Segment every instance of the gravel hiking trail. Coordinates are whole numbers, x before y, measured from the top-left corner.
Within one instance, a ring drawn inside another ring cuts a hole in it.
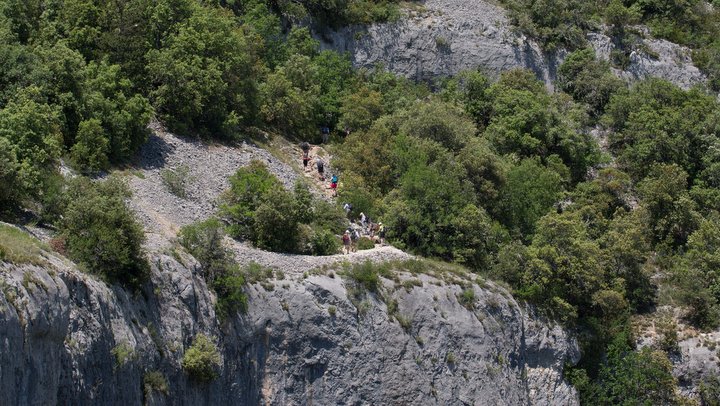
[[[210,218],[217,212],[220,196],[229,186],[229,179],[240,167],[248,165],[252,160],[258,160],[266,164],[271,173],[278,177],[286,188],[291,189],[298,178],[307,178],[315,193],[330,200],[330,191],[327,187],[328,181],[320,181],[314,165],[307,173],[302,170],[301,148],[284,142],[278,149],[280,154],[291,154],[291,164],[286,163],[286,157],[276,157],[267,150],[245,142],[235,145],[208,143],[200,140],[177,136],[167,131],[156,121],[149,126],[152,132],[146,144],[142,147],[134,166],[127,177],[133,195],[130,205],[145,228],[147,237],[146,248],[150,251],[161,251],[172,246],[177,233],[182,226]],[[227,238],[226,243],[235,254],[237,261],[242,265],[254,262],[267,267],[298,274],[326,265],[342,262],[354,263],[369,260],[373,262],[413,258],[408,254],[389,245],[346,255],[341,254],[322,257],[277,253],[260,250],[245,242],[240,242]],[[187,171],[185,198],[174,195],[163,182],[161,172],[168,169],[176,170],[184,166]],[[321,156],[326,164],[326,177],[330,175],[330,155],[319,146],[311,146],[311,164],[315,164],[316,157]]]

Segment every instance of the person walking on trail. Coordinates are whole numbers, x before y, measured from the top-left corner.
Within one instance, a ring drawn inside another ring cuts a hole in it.
[[[305,172],[307,172],[308,171],[307,166],[310,161],[310,146],[311,145],[306,142],[302,142],[304,143],[300,144],[300,148],[302,148],[303,152],[303,168],[305,168]]]
[[[381,221],[379,224],[378,222],[378,233],[380,240],[380,244],[384,246],[385,244],[385,227]]]
[[[349,215],[352,210],[352,205],[349,203],[344,203],[343,207],[344,211],[345,209],[346,215]]]
[[[367,218],[364,212],[361,212],[359,216],[359,218],[361,225],[363,231],[365,231],[367,227]]]
[[[323,126],[321,129],[322,136],[322,140],[323,144],[327,144],[329,140],[330,130],[328,126]]]
[[[333,197],[337,197],[337,196],[338,176],[335,174],[333,174],[331,178],[330,188],[332,191],[332,195]]]
[[[354,229],[351,234],[351,248],[352,252],[357,252],[357,248],[358,240],[360,239],[360,235],[357,229]]]
[[[316,164],[319,176],[319,178],[321,181],[325,181],[324,170],[324,160],[323,162],[322,158],[318,158]]]
[[[346,230],[343,235],[342,237],[343,247],[343,251],[345,255],[349,254],[351,249],[351,238],[349,230]]]

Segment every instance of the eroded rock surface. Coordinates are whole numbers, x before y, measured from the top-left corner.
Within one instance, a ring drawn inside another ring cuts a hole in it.
[[[201,277],[197,263],[186,254],[176,258],[155,252],[151,257],[153,282],[135,294],[80,272],[68,261],[51,256],[43,267],[0,264],[0,348],[0,403],[11,405],[179,404],[196,405],[422,404],[455,405],[471,404],[536,405],[577,404],[576,391],[562,379],[563,364],[578,360],[577,344],[560,328],[535,317],[529,310],[517,304],[506,291],[489,282],[472,283],[451,277],[399,273],[396,280],[383,279],[382,294],[363,292],[335,269],[304,274],[287,269],[262,282],[248,287],[249,311],[222,324],[217,321],[213,306],[214,298]],[[180,366],[181,357],[197,333],[212,335],[223,355],[219,378],[207,385],[190,380]],[[150,371],[159,371],[168,379],[169,393],[143,392],[143,376]],[[463,289],[473,289],[475,301],[459,303]],[[128,354],[126,363],[118,363],[116,352]]]
[[[324,47],[342,52],[348,52],[355,66],[369,68],[381,64],[391,71],[414,79],[427,80],[440,76],[452,76],[464,70],[480,68],[493,77],[512,68],[526,68],[531,70],[550,87],[555,79],[557,68],[567,54],[563,49],[551,54],[542,51],[538,43],[520,34],[510,25],[506,12],[502,7],[484,0],[428,0],[406,11],[407,16],[396,22],[345,28],[336,32],[330,31],[318,33]],[[644,43],[655,55],[651,56],[640,53],[632,53],[627,69],[617,72],[619,76],[631,80],[652,76],[668,80],[684,88],[705,82],[706,78],[692,63],[689,49],[663,40],[645,39]],[[607,59],[614,46],[608,36],[598,33],[588,34],[588,41],[599,57]]]

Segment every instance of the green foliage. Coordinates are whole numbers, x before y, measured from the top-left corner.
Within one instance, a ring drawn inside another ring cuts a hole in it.
[[[240,27],[235,22],[231,14],[218,8],[204,7],[197,9],[187,20],[179,24],[176,32],[169,36],[161,49],[148,52],[148,73],[155,87],[151,94],[155,106],[161,116],[172,129],[181,132],[197,132],[203,135],[233,135],[235,127],[243,121],[252,120],[256,93],[254,79],[255,50]]]
[[[619,334],[608,347],[608,355],[607,364],[601,368],[599,378],[600,384],[595,401],[601,404],[640,404],[644,405],[667,404],[672,404],[676,401],[675,388],[675,381],[672,375],[672,365],[664,352],[652,350],[647,347],[635,352],[628,344],[628,337],[624,334]]]
[[[340,249],[340,242],[335,234],[327,230],[320,230],[314,232],[311,242],[311,254],[320,256],[331,255],[338,253]]]
[[[165,395],[169,395],[169,386],[167,380],[163,374],[159,371],[149,371],[144,374],[143,379],[143,391],[146,399],[152,396],[153,392],[159,392]]]
[[[232,236],[253,239],[255,212],[262,203],[266,195],[272,190],[282,188],[282,184],[274,177],[260,161],[253,161],[246,167],[241,167],[230,179],[230,190],[225,194],[222,212],[230,221],[229,231]]]
[[[38,200],[42,194],[47,181],[56,170],[56,165],[61,153],[62,140],[57,112],[53,107],[36,101],[38,96],[36,87],[23,92],[9,102],[0,111],[0,144],[3,148],[2,159],[2,177],[11,183],[2,186],[3,194],[0,198],[11,205],[20,205],[25,199]]]
[[[444,92],[447,98],[451,100],[459,100],[464,107],[466,112],[472,117],[476,125],[480,129],[484,129],[488,123],[489,117],[491,113],[491,98],[487,91],[490,85],[490,81],[481,71],[463,71],[455,79],[451,79],[446,82]]]
[[[598,158],[596,146],[589,136],[579,128],[586,120],[579,106],[559,96],[552,96],[530,71],[514,70],[503,73],[500,80],[488,88],[487,92],[492,101],[491,105],[492,111],[484,135],[501,154],[514,153],[522,157],[539,157],[545,160],[554,155],[559,156],[572,173],[575,180],[581,179],[585,174],[587,168],[597,162]]]
[[[400,131],[405,134],[412,135],[422,139],[432,140],[452,151],[459,151],[477,131],[471,120],[467,118],[461,109],[451,104],[437,100],[432,100],[428,102],[419,103],[398,118],[401,122]]]
[[[716,118],[720,112],[720,106],[713,96],[705,94],[698,90],[684,91],[669,83],[658,79],[650,79],[632,86],[629,92],[621,92],[612,97],[603,121],[612,131],[609,137],[611,150],[616,154],[621,167],[638,180],[643,179],[655,163],[676,164],[689,174],[691,180],[718,158],[711,155],[706,156],[706,151],[718,142],[717,134],[720,123]],[[714,160],[707,163],[707,158]]]
[[[473,309],[476,298],[475,290],[472,287],[464,289],[458,299],[460,303],[468,309],[471,310]]]
[[[94,119],[90,119],[80,123],[75,139],[75,144],[71,149],[71,156],[75,166],[86,172],[92,173],[104,170],[109,167],[108,153],[109,147],[108,141],[101,124],[100,120]]]
[[[531,236],[535,228],[535,224],[548,210],[554,204],[558,201],[562,190],[562,180],[559,174],[542,166],[537,159],[527,159],[520,162],[520,164],[510,169],[507,174],[507,179],[503,187],[500,191],[500,213],[504,223],[512,230],[518,231],[525,236]]]
[[[608,63],[596,59],[594,50],[589,48],[576,51],[568,55],[558,70],[557,86],[563,91],[571,95],[576,101],[585,103],[590,106],[590,112],[594,117],[602,114],[612,95],[623,87],[623,82],[610,72]]]
[[[588,312],[593,305],[593,296],[605,288],[605,270],[601,261],[602,256],[600,246],[589,237],[581,219],[573,215],[549,214],[539,221],[537,231],[529,248],[531,260],[523,278],[525,288],[522,294],[535,300],[543,301],[556,311],[559,317],[572,320],[577,314]]]
[[[347,276],[359,287],[361,287],[370,292],[377,293],[381,286],[379,268],[368,260],[362,263],[354,264],[347,272]]]
[[[318,132],[320,109],[320,87],[317,80],[318,72],[308,56],[295,55],[273,73],[269,75],[267,79],[260,87],[260,97],[261,101],[260,112],[267,123],[286,135],[300,138],[313,140],[317,138]]]
[[[341,104],[339,111],[341,115],[338,126],[343,129],[347,128],[353,131],[364,131],[369,129],[374,121],[380,117],[385,111],[381,93],[364,86],[343,98]]]
[[[193,344],[186,350],[181,362],[183,369],[194,379],[200,382],[206,383],[215,379],[218,375],[217,369],[221,366],[221,357],[216,346],[209,337],[203,334],[198,334],[193,341]]]
[[[278,3],[282,15],[297,19],[303,19],[309,14],[322,24],[337,28],[344,25],[361,24],[368,24],[393,20],[399,17],[398,0],[358,0],[336,1],[306,0],[301,2],[284,2]]]
[[[234,259],[232,251],[225,247],[223,242],[224,234],[221,222],[216,219],[210,219],[202,222],[182,227],[178,236],[180,243],[199,261],[203,268],[203,276],[210,287],[214,290],[217,295],[216,311],[222,320],[232,316],[239,311],[245,311],[247,307],[247,298],[243,290],[245,282],[244,276]]]
[[[717,375],[709,374],[704,377],[699,386],[699,391],[700,397],[702,404],[709,406],[716,406],[720,405],[720,379]]]
[[[259,206],[255,212],[254,232],[253,237],[255,243],[261,248],[279,252],[293,252],[297,250],[298,232],[299,220],[295,208],[295,201],[290,193],[286,192],[284,188],[280,187],[272,190],[264,197],[265,201]]]
[[[68,192],[68,204],[61,225],[61,232],[66,241],[67,251],[71,259],[87,270],[105,277],[112,281],[117,281],[137,287],[147,279],[149,267],[141,247],[145,237],[142,227],[137,221],[125,202],[130,193],[125,185],[117,178],[96,182],[80,177],[70,182]]]
[[[137,355],[135,351],[127,342],[122,342],[117,345],[111,350],[111,354],[115,357],[115,368],[124,366],[127,362],[131,361],[136,358]]]
[[[358,250],[366,250],[375,248],[375,243],[369,238],[365,237],[361,237],[357,242],[357,246]]]
[[[546,49],[551,50],[562,47],[572,48],[584,45],[585,41],[583,30],[588,27],[590,17],[596,6],[594,2],[585,2],[581,0],[503,0],[510,11],[511,22],[529,35],[540,40]]]
[[[642,199],[643,207],[648,209],[650,227],[657,242],[661,242],[670,247],[678,247],[685,244],[689,235],[697,228],[699,217],[696,205],[687,192],[687,173],[677,165],[654,165],[648,177],[638,184],[638,190]]]
[[[338,210],[313,199],[306,185],[296,184],[294,193],[290,193],[264,165],[258,161],[253,161],[249,166],[241,168],[230,178],[231,188],[225,194],[221,213],[229,224],[228,230],[233,237],[248,239],[261,248],[279,252],[302,252],[323,255],[335,253],[335,242],[331,242],[330,233],[338,231],[338,217],[344,217]]]
[[[87,80],[83,85],[84,89],[85,117],[91,118],[101,121],[109,148],[108,157],[112,163],[126,162],[140,147],[147,139],[148,131],[146,127],[152,115],[152,109],[147,99],[137,94],[132,94],[132,83],[127,79],[123,77],[119,65],[111,65],[104,61],[97,63],[93,62],[89,63],[86,70]]]

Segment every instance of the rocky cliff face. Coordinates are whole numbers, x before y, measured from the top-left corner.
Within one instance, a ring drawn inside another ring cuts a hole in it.
[[[498,6],[482,0],[428,0],[422,4],[407,11],[407,17],[396,22],[365,27],[358,26],[318,34],[325,48],[349,53],[355,66],[371,68],[380,63],[393,72],[420,80],[427,80],[435,77],[454,75],[461,71],[480,67],[493,77],[508,69],[519,68],[530,69],[551,88],[556,75],[556,70],[567,53],[561,50],[553,54],[545,54],[536,42],[514,31],[509,23],[505,10]],[[651,76],[666,79],[684,88],[703,82],[707,79],[692,63],[689,49],[666,41],[649,39],[644,41],[652,56],[641,53],[633,53],[626,71],[617,71],[618,75],[627,79],[637,79]],[[599,57],[607,59],[614,46],[609,37],[594,32],[587,37]]]
[[[0,263],[0,405],[186,404],[190,405],[433,404],[452,405],[475,404],[577,404],[576,392],[562,378],[563,363],[578,359],[577,346],[561,328],[543,321],[515,302],[507,292],[491,283],[470,284],[460,276],[398,273],[395,281],[384,279],[383,294],[357,293],[351,282],[332,270],[299,273],[289,269],[249,288],[249,311],[220,325],[213,310],[213,294],[207,289],[195,260],[184,254],[151,254],[152,280],[140,293],[107,284],[74,268],[68,261],[48,254],[45,266],[18,266]],[[219,378],[207,385],[191,381],[183,371],[179,361],[195,335],[202,332],[215,338],[223,358]],[[159,371],[168,379],[169,392],[143,391],[143,377],[149,371]],[[475,300],[460,305],[461,283],[475,292]]]
[[[505,289],[462,272],[401,265],[414,257],[392,247],[381,247],[344,256],[315,257],[269,253],[229,239],[225,241],[241,265],[254,262],[273,270],[272,275],[247,286],[249,310],[221,324],[214,311],[215,294],[206,286],[199,264],[173,241],[178,227],[213,215],[217,198],[238,166],[260,158],[289,188],[296,177],[317,178],[290,159],[280,159],[253,145],[229,146],[204,144],[167,134],[156,122],[152,138],[142,150],[135,168],[125,175],[134,195],[129,203],[146,229],[146,248],[152,269],[151,280],[139,293],[108,284],[79,270],[67,259],[46,252],[43,266],[0,263],[0,405],[190,405],[365,405],[414,404],[429,405],[500,404],[577,405],[576,391],[561,377],[565,363],[579,360],[577,343],[561,328],[534,315],[531,310],[515,302]],[[182,356],[199,332],[213,337],[223,356],[218,378],[207,385],[192,381],[181,367]],[[398,263],[402,269],[383,279],[379,293],[367,293],[341,274],[344,263]],[[186,166],[190,175],[186,199],[172,195],[161,182],[160,170]],[[148,372],[159,372],[167,379],[168,391],[144,390],[143,379]],[[290,144],[275,145],[283,157],[300,157]]]

